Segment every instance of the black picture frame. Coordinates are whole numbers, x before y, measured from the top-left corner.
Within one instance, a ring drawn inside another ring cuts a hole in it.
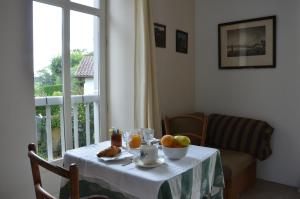
[[[188,33],[180,30],[176,30],[176,52],[183,53],[187,54],[188,52]]]
[[[161,48],[166,48],[166,26],[158,23],[154,23],[154,29],[155,37],[155,41],[156,47]]]
[[[276,68],[276,16],[268,16],[264,17],[218,24],[218,53],[219,69],[236,69],[259,68]]]

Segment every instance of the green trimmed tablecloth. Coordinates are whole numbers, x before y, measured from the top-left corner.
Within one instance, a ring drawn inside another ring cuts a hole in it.
[[[84,199],[92,196],[101,195],[106,195],[113,199],[133,199],[137,198],[144,199],[197,199],[208,198],[219,199],[223,198],[224,179],[219,150],[216,149],[191,145],[186,156],[179,160],[171,160],[164,158],[166,163],[154,168],[139,168],[134,163],[124,166],[122,166],[128,159],[105,162],[97,158],[96,153],[110,145],[110,142],[103,142],[101,143],[68,151],[64,156],[64,165],[67,169],[71,163],[77,163],[79,167],[80,177],[80,197]],[[68,181],[63,180],[61,184],[60,195],[60,199],[65,199],[69,198],[69,185]],[[159,149],[159,155],[163,157],[163,152]]]

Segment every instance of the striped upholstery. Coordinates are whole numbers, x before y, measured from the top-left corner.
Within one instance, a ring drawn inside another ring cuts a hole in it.
[[[267,123],[259,120],[250,119],[246,118],[230,116],[217,114],[210,114],[208,120],[207,134],[206,141],[206,145],[217,148],[233,150],[249,153],[255,157],[260,160],[264,160],[271,155],[272,151],[270,146],[271,136],[273,132],[273,128]]]

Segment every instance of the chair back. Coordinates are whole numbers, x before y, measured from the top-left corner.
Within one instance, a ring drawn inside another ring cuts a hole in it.
[[[71,164],[69,168],[69,171],[61,167],[52,165],[36,154],[36,148],[35,144],[29,144],[28,147],[28,156],[30,159],[31,166],[34,185],[35,192],[36,196],[36,199],[55,199],[55,197],[53,196],[45,190],[42,186],[42,185],[39,166],[40,166],[62,177],[66,178],[70,180],[71,190],[71,199],[79,199],[79,177],[78,179],[79,173],[78,168],[76,164]]]
[[[167,134],[176,135],[178,134],[188,136],[190,139],[192,144],[204,146],[205,142],[207,126],[208,121],[207,116],[203,115],[191,115],[188,114],[184,115],[179,115],[171,117],[165,117],[164,120],[164,125],[166,133]]]

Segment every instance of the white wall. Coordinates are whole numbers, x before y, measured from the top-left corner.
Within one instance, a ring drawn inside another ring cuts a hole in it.
[[[94,80],[94,78],[85,78],[84,87],[84,95],[92,95],[94,94],[96,89],[95,88],[94,83],[95,85]]]
[[[134,50],[134,17],[133,0],[109,0],[108,3],[107,17],[108,21],[107,25],[108,39],[107,51],[108,49],[107,57],[108,73],[107,77],[108,85],[108,101],[109,127],[112,126],[120,128],[132,128],[133,124],[133,74],[134,56],[133,58]]]
[[[195,84],[195,52],[194,54],[195,46],[194,34],[195,30],[195,0],[184,1],[180,0],[151,0],[153,16],[154,22],[166,25],[166,48],[156,48],[157,78],[158,90],[160,103],[160,107],[162,115],[190,112],[194,110],[195,94],[194,86]],[[176,52],[176,29],[188,32],[188,54],[184,54]]]
[[[34,198],[33,191],[33,183],[29,163],[27,156],[27,147],[28,143],[33,142],[35,133],[34,124],[34,104],[33,95],[32,40],[32,0],[1,0],[0,5],[0,73],[0,128],[0,155],[1,159],[0,170],[0,177],[1,181],[0,190],[0,198],[7,199],[13,199],[20,198],[29,199]]]
[[[299,139],[300,141],[300,89],[300,48],[300,0],[294,0],[285,1],[279,0],[229,0],[225,1],[213,0],[198,0],[196,4],[196,88],[196,107],[198,111],[211,112],[215,112],[255,118],[264,120],[270,123],[275,129],[272,139],[273,154],[268,160],[258,163],[258,177],[277,182],[289,185],[296,186],[300,186],[300,160],[299,156],[300,150]],[[220,23],[251,18],[267,16],[270,15],[277,15],[277,65],[275,69],[218,70],[218,44],[217,25]]]
[[[194,74],[195,70],[194,43],[194,33],[195,23],[194,10],[195,2],[194,0],[186,2],[179,0],[151,0],[154,22],[160,23],[167,26],[167,35],[166,48],[156,48],[157,77],[160,102],[160,107],[162,115],[169,114],[173,114],[193,111],[194,107],[194,84],[195,78]],[[134,44],[134,17],[133,0],[110,0],[108,3],[108,60],[108,90],[109,112],[109,126],[113,126],[121,128],[131,128],[133,125],[133,86]],[[182,54],[175,51],[176,47],[175,38],[176,29],[185,31],[189,33],[188,54]]]

